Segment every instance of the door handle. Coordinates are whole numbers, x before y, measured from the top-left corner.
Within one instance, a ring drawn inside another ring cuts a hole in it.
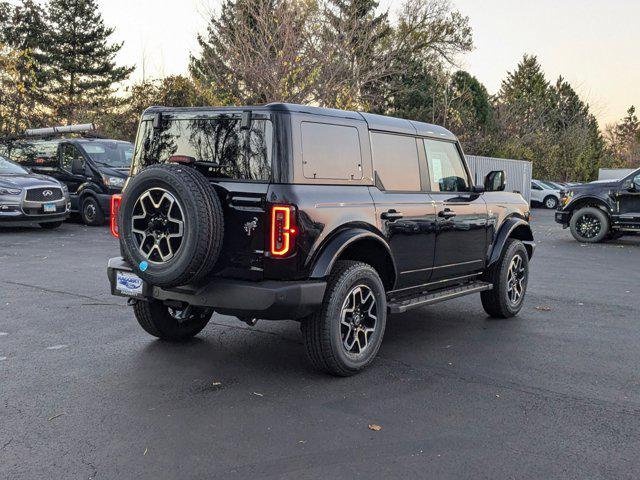
[[[390,210],[381,214],[381,218],[384,220],[395,221],[403,218],[403,214],[394,210]]]
[[[456,213],[453,211],[447,208],[442,211],[439,212],[438,215],[441,218],[449,219],[450,218],[456,217]]]

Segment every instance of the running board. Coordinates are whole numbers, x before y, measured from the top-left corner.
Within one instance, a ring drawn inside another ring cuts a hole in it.
[[[391,314],[402,313],[415,308],[429,305],[467,295],[481,292],[489,290],[493,288],[491,283],[477,281],[466,285],[448,288],[432,293],[420,295],[416,297],[405,300],[396,301],[388,304],[388,309]]]

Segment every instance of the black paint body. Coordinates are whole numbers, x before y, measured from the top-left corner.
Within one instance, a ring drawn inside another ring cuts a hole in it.
[[[501,191],[487,192],[471,188],[467,191],[448,192],[432,191],[424,148],[419,154],[421,185],[416,191],[389,191],[377,181],[369,133],[378,132],[414,138],[419,150],[426,139],[435,139],[453,144],[464,161],[465,157],[455,136],[441,127],[359,113],[290,105],[276,104],[263,107],[212,109],[172,109],[153,107],[144,113],[142,120],[149,127],[160,115],[163,121],[174,119],[208,119],[222,115],[239,117],[250,108],[254,117],[269,119],[273,124],[272,178],[263,182],[208,178],[224,204],[225,238],[221,257],[209,280],[213,286],[221,279],[251,282],[325,282],[335,262],[341,258],[368,262],[380,273],[390,298],[439,289],[476,280],[497,260],[507,239],[513,237],[523,240],[531,257],[535,246],[529,224],[529,205],[520,195]],[[300,134],[302,122],[349,126],[359,131],[362,179],[321,180],[305,176]],[[291,256],[276,258],[269,253],[270,207],[281,204],[294,206],[297,230]],[[278,314],[251,310],[245,303],[236,307],[211,305],[223,313],[264,318],[283,318]],[[143,133],[139,133],[132,174],[157,160],[148,157],[139,161]],[[472,176],[464,162],[465,175],[471,187]],[[200,296],[207,285],[191,287]],[[323,299],[320,291],[320,298],[310,302],[314,308]],[[114,267],[123,268],[122,264],[114,260]],[[165,292],[162,298],[172,297]]]

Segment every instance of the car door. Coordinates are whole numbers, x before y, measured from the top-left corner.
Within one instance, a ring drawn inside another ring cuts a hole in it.
[[[619,220],[623,223],[627,224],[640,225],[640,173],[637,173],[634,177],[630,177],[633,183],[633,187],[630,189],[625,189],[623,188],[618,192],[617,199],[619,211]]]
[[[380,229],[384,234],[389,242],[398,272],[397,289],[409,288],[427,283],[432,275],[435,246],[436,217],[434,204],[429,195],[424,192],[423,187],[427,181],[424,153],[418,150],[418,141],[414,136],[377,132],[370,132],[373,162],[377,178],[377,186],[370,188]]]
[[[534,202],[542,203],[544,199],[543,197],[544,195],[544,190],[537,182],[533,181],[531,183],[531,201],[536,201]]]
[[[430,195],[434,201],[437,218],[437,230],[433,271],[430,282],[436,282],[448,279],[464,277],[482,271],[486,265],[488,239],[488,217],[487,206],[483,196],[472,191],[471,177],[465,165],[460,148],[455,142],[440,140],[424,139],[424,143],[431,185]]]
[[[86,175],[74,174],[72,171],[72,164],[74,159],[80,159],[84,161],[84,157],[77,147],[71,143],[60,143],[58,154],[59,158],[59,168],[53,176],[60,181],[67,185],[70,193],[71,201],[73,210],[78,210],[78,198],[77,193],[79,188],[86,180]]]

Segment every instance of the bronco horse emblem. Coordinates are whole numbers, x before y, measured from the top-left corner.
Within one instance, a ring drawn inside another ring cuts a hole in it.
[[[255,217],[252,221],[245,223],[244,228],[248,236],[251,236],[253,232],[257,227],[258,223],[258,219],[259,218]]]

